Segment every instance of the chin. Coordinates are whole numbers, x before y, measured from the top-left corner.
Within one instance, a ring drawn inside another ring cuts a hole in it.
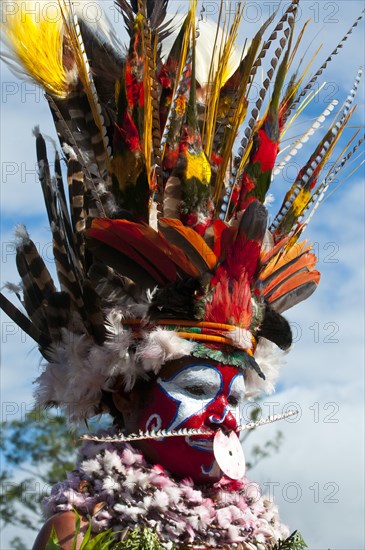
[[[213,448],[213,440],[196,436],[183,438],[166,438],[165,440],[144,442],[140,447],[146,458],[154,464],[160,464],[163,468],[167,470],[175,477],[181,479],[190,478],[198,485],[212,484],[218,482],[223,477],[223,473],[219,467],[214,457]]]
[[[205,457],[205,461],[200,464],[186,464],[182,466],[176,465],[167,460],[162,460],[160,464],[175,477],[179,479],[191,478],[195,484],[200,485],[213,484],[221,480],[223,476],[223,473],[220,469],[214,458],[213,454],[208,462]]]

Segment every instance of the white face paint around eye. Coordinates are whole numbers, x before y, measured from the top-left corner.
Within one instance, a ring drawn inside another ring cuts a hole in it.
[[[235,376],[232,380],[229,387],[228,400],[230,407],[236,408],[243,403],[246,390],[245,387],[244,378],[241,373]]]
[[[167,379],[163,379],[159,378],[157,382],[169,398],[179,403],[175,417],[168,427],[170,429],[174,429],[178,428],[180,424],[192,416],[202,412],[211,402],[215,400],[222,388],[223,383],[221,374],[218,369],[212,366],[198,364],[196,365],[190,365],[173,376]]]

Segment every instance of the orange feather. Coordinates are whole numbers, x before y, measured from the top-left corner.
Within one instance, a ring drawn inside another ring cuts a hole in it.
[[[187,257],[193,262],[195,266],[200,266],[201,272],[214,269],[217,263],[217,258],[213,251],[206,243],[202,237],[192,228],[184,226],[180,220],[169,218],[160,218],[159,223],[159,228],[164,235],[170,240],[174,241],[176,238],[175,244],[182,248]]]
[[[266,300],[271,303],[277,300],[281,297],[295,289],[307,284],[307,283],[312,282],[316,285],[318,285],[320,278],[320,273],[315,270],[310,272],[304,271],[297,273],[293,276],[282,282]]]
[[[289,242],[290,237],[284,237],[276,244],[270,249],[268,250],[262,251],[260,258],[260,263],[263,267],[264,266],[276,255],[277,255],[279,251],[284,250],[284,246]]]
[[[279,252],[274,256],[271,259],[260,273],[260,279],[263,280],[273,273],[281,268],[287,263],[291,262],[292,260],[306,252],[308,252],[312,249],[310,245],[306,246],[306,241],[299,243],[297,242],[289,248],[284,248],[284,250],[279,250]]]
[[[314,254],[308,253],[304,253],[296,259],[292,264],[290,261],[288,266],[282,270],[275,276],[276,271],[272,274],[274,275],[271,279],[269,283],[264,289],[264,297],[268,294],[277,286],[288,279],[288,278],[301,271],[313,271],[316,264],[316,258]],[[264,281],[260,275],[260,279],[263,283],[265,286],[265,279]]]

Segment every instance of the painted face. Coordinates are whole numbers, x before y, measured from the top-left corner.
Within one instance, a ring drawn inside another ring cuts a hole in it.
[[[243,372],[238,368],[219,364],[213,361],[188,358],[181,361],[169,363],[172,367],[176,364],[181,367],[158,378],[151,390],[150,397],[139,419],[138,427],[144,431],[154,429],[204,428],[216,431],[221,428],[226,432],[237,431],[239,416],[239,405],[244,396],[245,390]],[[222,473],[214,458],[213,449],[213,435],[186,436],[173,437],[156,440],[144,440],[142,447],[143,452],[152,462],[160,464],[178,477],[190,477],[197,483],[212,483],[222,478]]]

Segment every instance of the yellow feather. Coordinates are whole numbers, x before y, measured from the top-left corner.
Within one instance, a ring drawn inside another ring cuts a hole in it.
[[[297,219],[303,210],[304,210],[308,203],[311,197],[311,192],[308,190],[302,188],[295,199],[292,205],[292,209]]]
[[[326,175],[324,179],[325,179],[330,175],[332,171],[345,155],[349,148],[361,130],[357,130],[338,155],[336,159],[332,162],[331,161],[331,166]]]
[[[325,81],[319,88],[316,92],[309,94],[307,98],[303,100],[302,104],[298,107],[295,113],[285,126],[280,135],[280,139],[282,140],[286,133],[293,123],[299,116],[302,112],[319,93],[326,84]],[[304,79],[308,71],[314,60],[320,51],[321,47],[319,47],[307,65],[303,73],[300,78],[296,83],[292,90],[291,94],[285,99],[287,100],[291,99],[292,96],[296,94]]]
[[[228,132],[223,144],[222,155],[222,161],[218,169],[216,180],[214,195],[214,200],[218,201],[220,197],[223,186],[225,182],[228,166],[230,162],[235,141],[237,137],[238,131],[246,116],[248,103],[247,104],[246,97],[247,87],[249,71],[248,71],[245,79],[243,78],[239,89],[237,95],[236,107],[232,116],[228,121],[230,131]],[[243,166],[247,159],[251,149],[252,144],[250,144],[242,161],[241,165]]]
[[[197,4],[196,0],[190,0],[190,9],[187,16],[187,23],[180,55],[179,64],[174,85],[173,95],[172,93],[173,100],[171,104],[168,119],[173,111],[174,110],[173,105],[175,101],[181,110],[180,115],[182,116],[186,108],[186,103],[181,104],[180,97],[177,93],[178,88],[187,59],[190,48],[192,33],[195,33],[195,24],[196,4]],[[166,148],[166,140],[161,149],[161,159],[163,160]]]
[[[311,190],[304,187],[302,187],[299,192],[292,204],[292,209],[298,219],[306,207],[311,197]],[[318,169],[321,170],[325,165],[330,157],[344,130],[348,121],[351,117],[356,108],[356,106],[350,110],[342,124],[341,128],[339,128],[337,133],[331,144],[326,152],[323,156],[318,166]],[[297,182],[295,182],[290,190],[286,195],[286,200],[289,200],[292,192],[296,187]],[[333,124],[329,132],[333,129],[335,125]]]
[[[149,182],[151,177],[151,168],[152,146],[152,99],[150,91],[151,87],[151,77],[148,71],[148,58],[146,58],[145,63],[146,67],[146,71],[144,79],[145,84],[144,93],[145,91],[144,118],[143,148],[146,162],[147,174]]]
[[[357,104],[350,109],[345,118],[341,124],[341,126],[338,131],[335,138],[331,144],[331,145],[324,156],[320,164],[321,166],[322,167],[326,165],[327,161],[331,155],[343,132],[346,127],[348,122],[357,108]],[[334,128],[334,123],[331,128]]]
[[[64,30],[60,16],[51,20],[43,16],[44,10],[34,10],[34,3],[23,1],[12,2],[16,8],[13,13],[7,15],[6,20],[1,26],[8,40],[10,48],[26,72],[50,94],[62,98],[66,97],[74,78],[74,73],[65,70],[62,60],[63,56],[63,38]]]
[[[310,22],[310,20],[307,20],[304,24],[300,32],[294,47],[291,53],[290,57],[288,61],[288,71],[291,66],[298,50],[298,49],[303,37],[308,25]]]
[[[206,153],[210,157],[212,149],[218,113],[220,91],[229,76],[230,70],[229,64],[237,37],[240,23],[243,15],[243,6],[238,4],[231,27],[226,29],[226,21],[224,26],[218,61],[218,67],[213,82],[208,84],[209,95],[206,105],[202,137]],[[209,78],[210,80],[213,68],[211,64]],[[219,28],[217,28],[216,41],[218,36]]]
[[[142,146],[146,163],[147,175],[149,183],[151,179],[152,136],[152,119],[153,115],[152,104],[152,97],[151,93],[152,87],[152,68],[150,67],[150,63],[154,68],[156,65],[155,57],[156,53],[156,49],[152,50],[151,37],[151,30],[148,26],[146,18],[144,14],[145,10],[142,2],[138,1],[139,11],[136,16],[134,26],[139,28],[143,45],[143,51],[145,52],[144,61],[144,119],[143,136],[140,136],[142,140]]]
[[[202,151],[199,155],[189,153],[187,150],[185,154],[187,160],[186,175],[186,179],[196,178],[204,185],[209,185],[211,178],[211,170],[210,165],[205,153]]]

